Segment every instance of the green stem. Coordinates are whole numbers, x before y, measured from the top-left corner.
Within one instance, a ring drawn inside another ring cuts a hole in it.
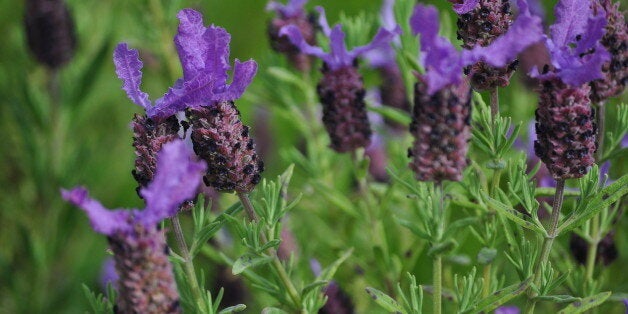
[[[491,114],[494,121],[499,112],[499,103],[498,88],[496,87],[490,91],[490,102]]]
[[[491,273],[491,271],[492,265],[493,264],[489,263],[484,265],[483,270],[483,282],[482,297],[485,298],[490,294]]]
[[[598,213],[592,219],[591,241],[587,244],[589,245],[587,254],[586,269],[586,281],[584,282],[589,282],[593,279],[593,275],[595,267],[595,263],[597,255],[597,248],[600,240],[599,229],[599,220],[600,218]]]
[[[434,289],[433,294],[433,314],[441,314],[441,306],[442,300],[441,302],[442,290],[442,256],[439,254],[434,257],[433,264],[433,285]]]
[[[299,294],[283,265],[280,261],[275,250],[269,247],[268,251],[272,258],[272,267],[277,273],[282,283],[286,289],[291,300],[293,301],[295,309],[301,309],[302,302]],[[259,219],[249,198],[246,193],[237,193],[238,196],[246,212],[248,217],[252,222],[259,223]],[[264,244],[268,242],[266,235],[262,232],[260,235],[261,240]]]
[[[170,219],[172,224],[177,245],[181,256],[184,260],[184,265],[185,271],[191,287],[191,291],[195,300],[197,305],[199,306],[203,303],[201,295],[200,287],[197,280],[193,263],[193,259],[190,254],[187,246],[185,240],[181,226],[177,215],[176,215]]]
[[[555,239],[558,235],[557,232],[559,220],[563,199],[563,194],[565,185],[565,181],[561,179],[557,181],[556,189],[556,193],[554,197],[549,229],[543,243],[540,257],[535,265],[533,283],[538,288],[540,287],[542,279],[542,271],[547,265],[551,251],[552,246]],[[531,290],[529,290],[528,297],[528,301],[525,313],[533,313],[536,302],[535,298],[536,294]]]

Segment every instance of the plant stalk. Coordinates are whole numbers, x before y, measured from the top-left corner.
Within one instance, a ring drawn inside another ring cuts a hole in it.
[[[598,213],[593,218],[591,222],[592,226],[591,235],[592,235],[590,243],[588,243],[589,247],[588,246],[586,265],[586,279],[590,282],[593,278],[593,276],[597,254],[597,248],[600,241],[599,228],[599,220],[600,218]]]
[[[536,287],[540,287],[542,276],[542,271],[546,266],[548,262],[554,240],[558,236],[557,231],[563,199],[563,195],[565,184],[564,178],[557,181],[556,192],[553,202],[550,224],[547,234],[542,247],[541,255],[534,267],[534,277],[533,282]],[[525,313],[533,314],[536,303],[534,299],[536,296],[532,290],[529,290]]]
[[[175,237],[178,248],[180,254],[184,260],[184,266],[186,274],[190,283],[192,293],[195,300],[196,304],[200,306],[202,304],[202,300],[200,288],[196,277],[195,270],[193,263],[193,260],[189,252],[183,233],[178,216],[176,215],[170,219],[172,224]]]
[[[272,266],[279,276],[282,283],[286,289],[291,300],[293,301],[295,309],[301,309],[302,302],[298,292],[291,280],[287,272],[278,257],[275,249],[269,247],[268,251],[272,258]],[[252,222],[259,223],[259,220],[247,193],[237,193],[238,196],[246,212],[248,217]],[[264,244],[268,242],[266,235],[262,232],[260,235],[262,243]]]
[[[490,102],[491,114],[494,121],[499,112],[499,103],[498,88],[496,87],[490,91]]]
[[[433,264],[433,285],[434,289],[433,294],[433,314],[441,314],[442,308],[442,303],[441,299],[442,295],[442,257],[439,253],[434,257]]]

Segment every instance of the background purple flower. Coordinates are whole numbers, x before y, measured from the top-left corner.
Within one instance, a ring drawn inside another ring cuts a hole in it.
[[[518,314],[520,313],[520,309],[518,307],[514,306],[503,306],[501,307],[500,307],[495,310],[495,314]]]
[[[305,14],[303,9],[308,0],[289,0],[287,4],[283,4],[277,1],[271,1],[267,4],[266,9],[268,11],[275,11],[281,14],[284,18],[289,18]]]
[[[189,107],[207,106],[219,101],[232,101],[240,97],[251,82],[257,70],[257,64],[252,60],[241,62],[236,59],[231,83],[227,84],[228,76],[227,72],[232,69],[229,63],[229,50],[230,36],[225,29],[211,25],[207,28],[203,24],[203,16],[197,11],[190,9],[183,9],[177,16],[181,22],[174,40],[183,69],[183,78],[179,79],[164,95],[152,104],[147,94],[140,90],[142,75],[141,69],[143,65],[136,50],[128,48],[127,43],[122,43],[117,46],[114,53],[114,60],[117,75],[123,82],[123,88],[131,100],[145,109],[148,117],[166,118]]]
[[[312,46],[306,42],[299,29],[293,25],[289,25],[285,27],[280,31],[280,35],[286,35],[294,45],[298,47],[304,53],[315,56],[323,60],[331,70],[336,70],[343,67],[347,67],[352,65],[355,59],[361,55],[385,45],[389,45],[394,36],[400,34],[401,30],[398,25],[392,31],[385,28],[380,28],[371,42],[363,46],[356,47],[351,50],[348,50],[344,41],[345,35],[340,24],[337,24],[331,29],[327,21],[324,9],[320,6],[315,8],[319,13],[319,23],[323,33],[330,41],[330,52],[326,53],[321,47]]]

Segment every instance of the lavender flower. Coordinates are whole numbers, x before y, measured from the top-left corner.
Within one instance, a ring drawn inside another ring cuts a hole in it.
[[[348,50],[344,41],[345,35],[339,23],[331,29],[328,24],[323,7],[316,8],[320,15],[319,22],[323,32],[330,40],[330,53],[325,53],[322,48],[309,45],[300,30],[295,25],[288,25],[280,30],[280,35],[286,35],[295,46],[299,47],[302,53],[315,56],[323,60],[323,77],[318,86],[318,92],[320,100],[323,105],[323,121],[331,140],[331,148],[341,153],[355,150],[360,147],[365,147],[369,145],[372,132],[368,120],[364,100],[365,91],[362,78],[357,69],[356,59],[360,56],[381,46],[388,45],[395,35],[401,33],[398,26],[392,31],[384,28],[380,28],[371,43]]]
[[[597,245],[596,256],[596,263],[601,263],[605,266],[609,265],[618,258],[618,250],[614,239],[615,231],[611,231],[605,235]],[[586,265],[589,247],[589,243],[583,238],[575,233],[572,232],[569,245],[572,255],[577,262],[582,265]]]
[[[53,69],[59,68],[71,60],[74,54],[76,46],[76,39],[74,21],[64,0],[28,0],[26,3],[26,10],[24,22],[26,30],[26,35],[28,46],[38,61]]]
[[[415,88],[415,103],[410,131],[416,139],[408,153],[413,159],[409,166],[416,174],[418,180],[426,181],[461,180],[462,171],[467,165],[466,154],[470,137],[470,88],[467,82],[462,80],[462,70],[464,66],[483,60],[495,66],[503,66],[523,49],[540,38],[540,20],[527,14],[522,15],[512,26],[506,34],[498,38],[488,47],[476,47],[472,50],[457,51],[451,43],[438,35],[439,27],[438,13],[434,7],[418,4],[415,9],[410,21],[413,32],[421,35],[422,62],[426,71],[425,75],[420,76]],[[525,2],[520,1],[520,6],[525,8]]]
[[[520,309],[518,307],[514,306],[503,306],[501,307],[500,307],[495,310],[495,314],[518,314],[520,313]]]
[[[312,45],[316,43],[315,26],[312,20],[312,16],[306,15],[304,7],[308,0],[290,0],[284,5],[276,1],[270,1],[266,7],[266,11],[276,11],[276,17],[269,22],[268,28],[268,32],[270,39],[271,46],[275,51],[286,54],[291,64],[301,71],[308,71],[311,67],[311,57],[300,52],[299,48],[292,44],[288,38],[284,35],[279,35],[280,29],[287,25],[293,25],[298,28],[308,44]]]
[[[426,7],[420,4],[416,6],[410,22],[414,34],[420,34],[421,49],[423,53],[421,60],[425,68],[429,95],[447,86],[459,84],[462,79],[463,68],[476,62],[483,61],[494,67],[503,67],[516,57],[523,49],[542,39],[542,28],[540,19],[529,14],[526,1],[518,0],[520,14],[516,21],[512,24],[506,33],[498,37],[489,45],[485,47],[479,45],[470,50],[465,49],[461,52],[457,51],[449,41],[442,37],[438,36],[439,25],[438,12],[434,7]]]
[[[536,155],[544,162],[555,180],[583,177],[595,160],[593,155],[597,149],[595,139],[597,128],[594,122],[594,113],[590,105],[588,81],[602,77],[601,66],[611,57],[598,40],[603,36],[606,23],[605,17],[595,13],[589,0],[560,0],[555,9],[556,23],[550,27],[551,38],[546,38],[545,43],[551,56],[552,68],[545,66],[542,74],[534,67],[530,75],[541,80],[539,107],[536,112],[536,131],[538,138],[535,144]]]
[[[157,224],[162,220],[176,214],[180,204],[186,200],[194,197],[202,175],[206,168],[203,162],[192,161],[192,154],[183,141],[178,140],[164,145],[157,159],[157,171],[152,182],[140,192],[146,202],[146,208],[142,210],[107,210],[97,201],[89,197],[87,190],[81,187],[62,191],[63,198],[86,212],[95,231],[107,236],[114,255],[116,269],[119,276],[118,287],[120,294],[118,301],[118,309],[124,313],[180,313],[178,297],[172,271],[172,267],[168,260],[164,231],[157,228]]]
[[[109,257],[103,262],[101,273],[100,282],[104,292],[105,290],[106,292],[108,284],[111,284],[117,291],[118,287],[118,283],[119,277],[116,271],[115,266],[115,262],[113,258]]]
[[[619,9],[619,3],[613,3],[609,0],[600,0],[598,5],[593,6],[593,10],[600,11],[605,15],[608,22],[605,29],[606,31],[600,42],[609,52],[612,58],[602,66],[603,78],[590,83],[592,88],[590,97],[592,101],[599,103],[611,97],[617,96],[623,92],[628,81],[628,33],[624,15]]]

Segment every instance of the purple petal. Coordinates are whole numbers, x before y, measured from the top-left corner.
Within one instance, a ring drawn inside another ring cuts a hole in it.
[[[372,51],[376,49],[386,47],[390,47],[390,44],[395,37],[401,33],[401,28],[397,25],[393,30],[389,30],[385,28],[380,28],[377,33],[369,44],[357,47],[356,47],[351,51],[348,54],[352,61],[359,56],[367,52]]]
[[[495,310],[495,314],[518,314],[520,313],[520,309],[518,307],[514,306],[503,306],[501,307],[500,307]]]
[[[152,118],[156,117],[161,118],[168,117],[187,108],[191,108],[204,105],[211,105],[214,99],[214,84],[213,77],[206,75],[199,75],[189,81],[178,80],[173,87],[169,89],[167,93],[159,99],[157,99],[154,106],[147,110],[147,115]]]
[[[322,31],[325,36],[330,37],[331,35],[331,29],[327,20],[325,11],[323,7],[319,6],[318,6],[314,9],[319,13],[319,17],[318,21],[319,25],[320,26]]]
[[[109,283],[117,290],[117,284],[119,277],[116,271],[115,266],[115,262],[112,257],[108,257],[103,263],[101,271],[100,282],[104,292],[106,290]]]
[[[131,212],[126,210],[109,210],[103,207],[101,203],[89,197],[88,192],[84,187],[78,187],[71,190],[61,189],[62,198],[85,211],[89,218],[92,228],[97,232],[111,237],[115,232],[124,232],[132,230],[133,226],[131,222]]]
[[[477,46],[470,51],[466,50],[463,51],[463,63],[466,65],[474,64],[478,61],[484,61],[493,66],[498,67],[502,67],[511,62],[527,47],[543,39],[543,27],[540,17],[530,15],[528,11],[526,2],[522,0],[518,0],[520,12],[518,17],[505,34],[499,37],[488,46],[486,47]]]
[[[425,76],[427,80],[429,94],[433,94],[444,87],[451,84],[458,84],[462,77],[462,72],[463,66],[460,54],[450,42],[442,37],[438,36],[439,26],[438,12],[435,7],[418,4],[415,8],[410,20],[410,23],[413,33],[421,35],[420,41],[422,54],[421,58],[426,71]]]
[[[198,73],[204,69],[205,65],[205,56],[207,52],[204,48],[205,44],[203,36],[206,30],[203,24],[203,16],[197,11],[190,9],[182,9],[177,16],[180,21],[177,34],[174,39],[177,50],[183,69],[184,78],[187,80],[194,78]]]
[[[457,14],[462,15],[460,14],[465,14],[473,10],[479,4],[479,0],[463,0],[463,3],[455,4],[453,5],[453,9]]]
[[[220,27],[212,26],[208,28],[203,37],[205,41],[206,52],[204,74],[211,76],[215,88],[225,87],[228,76],[226,72],[230,69],[229,60],[229,46],[231,37],[227,31]]]
[[[601,68],[604,63],[610,60],[610,55],[605,48],[600,45],[596,50],[594,54],[590,55],[586,60],[582,60],[574,56],[569,58],[561,59],[560,70],[558,74],[562,81],[572,86],[579,86],[583,84],[594,80],[603,78],[603,74]]]
[[[344,41],[345,35],[342,29],[340,24],[336,24],[333,28],[329,37],[330,41],[330,52],[327,58],[323,59],[328,65],[332,70],[339,68],[343,66],[350,65],[353,61],[353,57],[348,54],[347,48]]]
[[[231,100],[239,98],[243,94],[245,90],[252,81],[257,71],[257,64],[254,60],[249,60],[245,62],[241,62],[236,59],[233,74],[233,79],[226,92],[217,96],[216,100],[220,101]]]
[[[306,54],[315,56],[322,59],[327,58],[328,54],[324,52],[322,48],[314,46],[309,45],[305,40],[302,35],[299,29],[294,25],[287,25],[280,30],[280,36],[287,36],[291,43],[297,47],[298,47],[301,52]]]
[[[133,102],[147,110],[151,107],[151,102],[148,95],[140,89],[140,87],[142,80],[142,74],[141,70],[144,64],[139,60],[139,54],[137,50],[133,49],[129,49],[126,43],[119,43],[114,51],[114,62],[117,76],[124,82],[122,87]]]
[[[196,194],[197,188],[206,169],[206,164],[202,161],[195,161],[191,160],[194,155],[190,148],[186,146],[182,140],[178,140],[165,144],[158,154],[157,159],[156,173],[153,180],[147,187],[142,189],[140,193],[146,201],[146,210],[137,213],[137,220],[147,227],[153,226],[160,221],[166,218],[176,215],[179,205],[185,201],[193,198]]]
[[[592,11],[590,5],[591,5],[590,0],[560,0],[555,7],[556,22],[550,27],[550,32],[552,39],[557,46],[564,46],[572,43],[577,35],[585,34],[587,23],[587,17],[591,16]]]
[[[387,29],[392,31],[393,30],[397,27],[396,18],[395,20],[394,10],[395,0],[384,0],[383,3],[381,10],[381,14],[382,26]]]

